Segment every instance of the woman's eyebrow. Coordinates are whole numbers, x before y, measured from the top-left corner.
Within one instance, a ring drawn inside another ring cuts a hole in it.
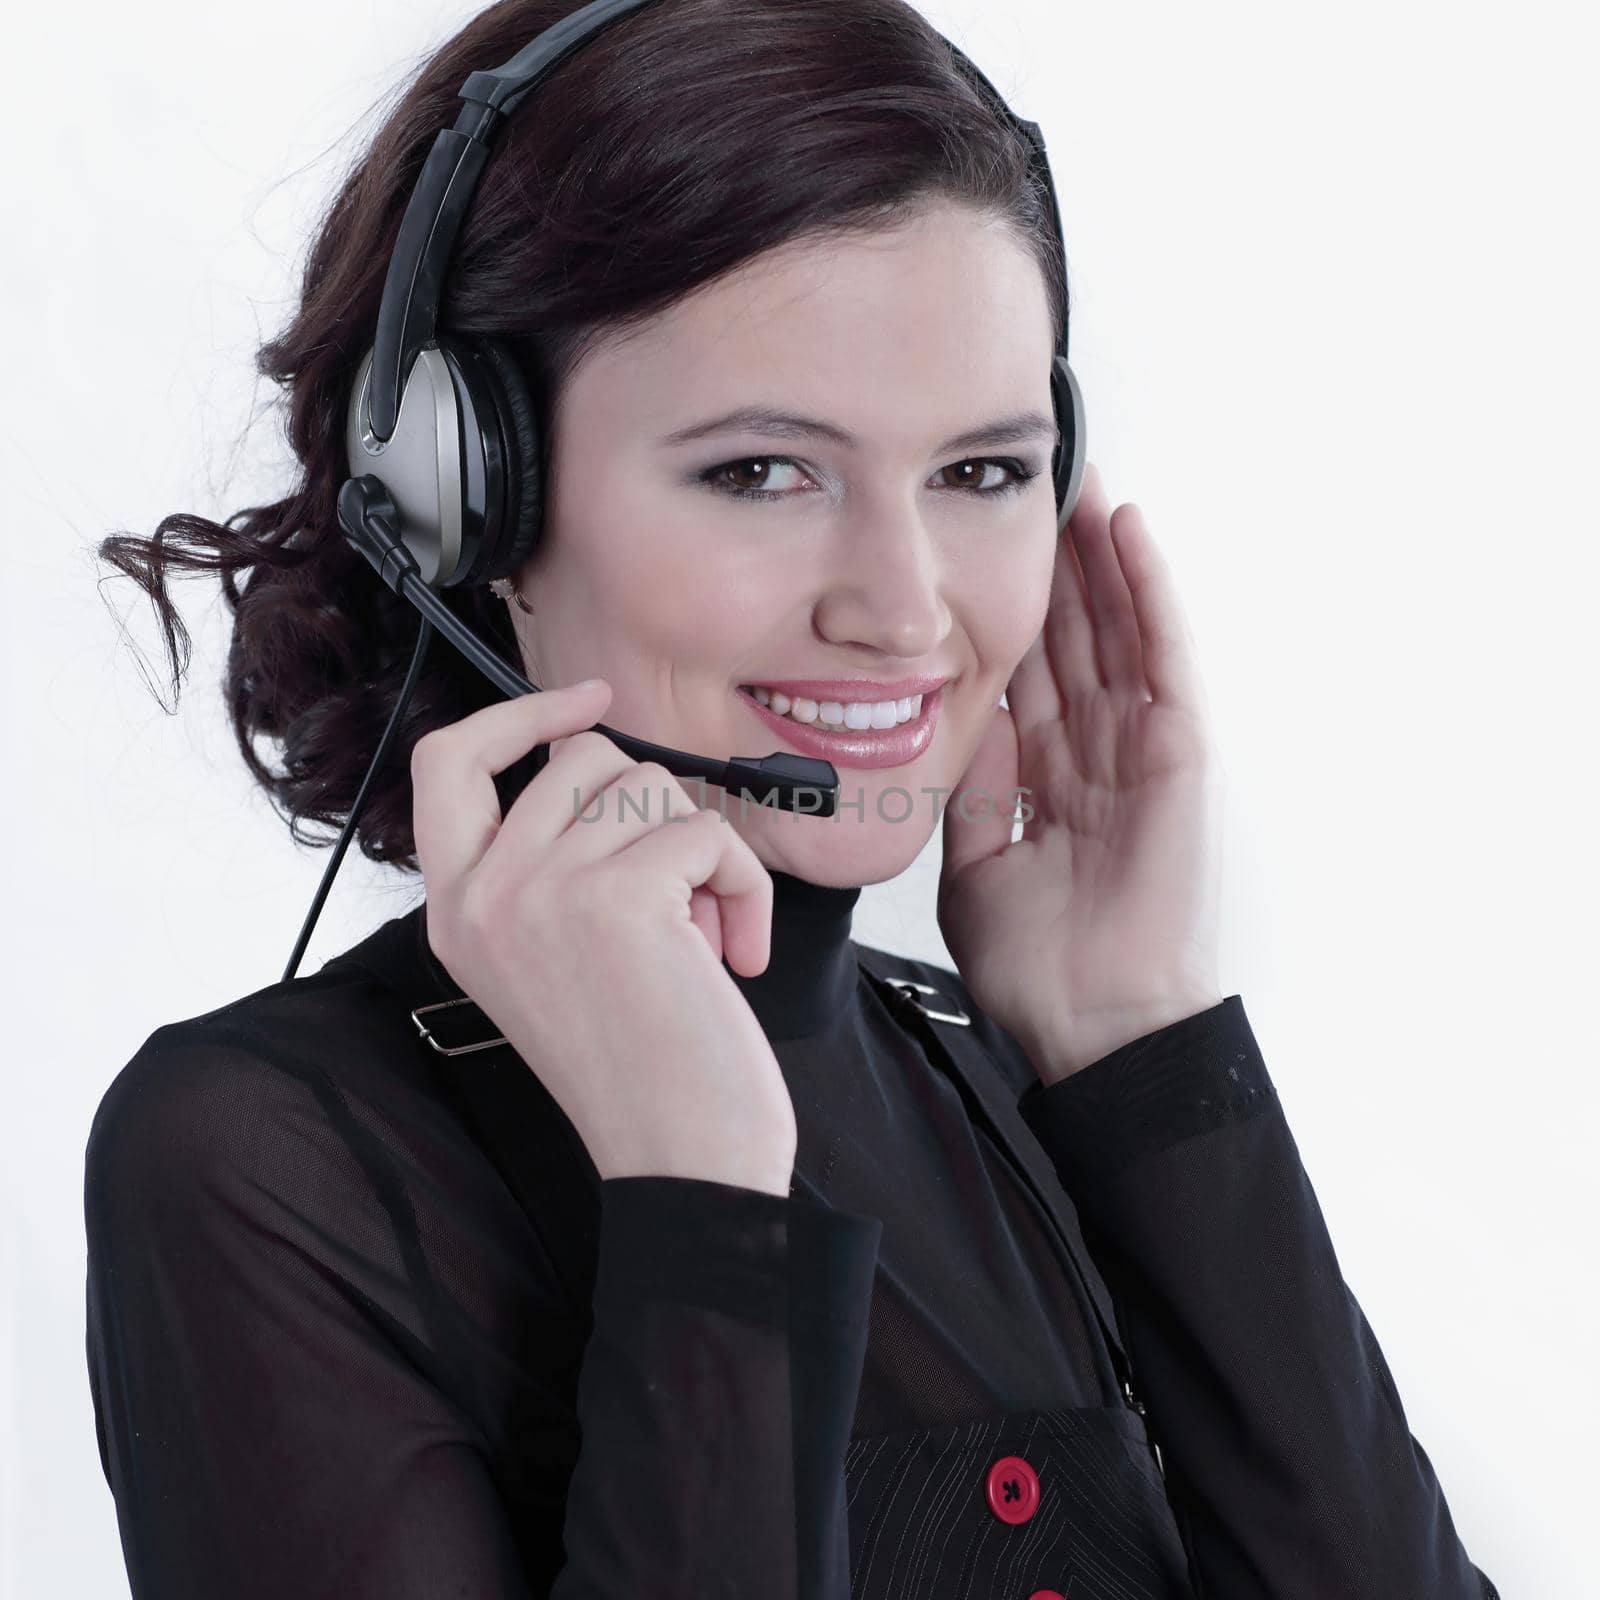
[[[716,418],[690,425],[660,437],[656,442],[661,447],[679,446],[721,432],[753,433],[785,438],[819,437],[852,449],[860,442],[851,432],[825,421],[757,405],[739,408]],[[936,453],[1009,444],[1035,439],[1054,441],[1057,431],[1054,419],[1036,410],[1024,410],[959,434],[937,447]]]

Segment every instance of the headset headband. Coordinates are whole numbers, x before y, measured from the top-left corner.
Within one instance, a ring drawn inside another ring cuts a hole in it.
[[[453,126],[437,134],[404,213],[382,291],[364,425],[369,449],[376,455],[395,433],[404,378],[419,351],[435,340],[444,279],[455,242],[499,126],[556,66],[604,26],[657,0],[594,0],[546,30],[497,69],[473,71],[458,94],[465,103]],[[949,39],[945,40],[956,63],[1028,141],[1030,169],[1048,197],[1053,227],[1066,257],[1058,201],[1039,125],[1018,117],[988,79]],[[1063,314],[1057,355],[1068,354],[1068,318]]]

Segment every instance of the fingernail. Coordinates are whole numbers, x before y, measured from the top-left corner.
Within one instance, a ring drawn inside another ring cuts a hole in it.
[[[588,690],[600,686],[604,680],[598,677],[590,677],[576,682],[569,687],[576,691]]]

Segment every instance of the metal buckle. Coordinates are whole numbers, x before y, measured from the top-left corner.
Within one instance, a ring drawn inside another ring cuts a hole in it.
[[[436,1052],[446,1056],[456,1056],[509,1043],[505,1038],[501,1037],[454,1047],[447,1047],[441,1044],[421,1018],[422,1014],[456,1006],[475,1004],[468,996],[455,999],[421,1006],[411,1011],[410,1015],[420,1035]]]
[[[954,1014],[931,1008],[910,991],[916,991],[921,994],[938,995],[943,998],[942,992],[931,986],[907,979],[890,977],[885,981],[902,991],[906,999],[930,1018],[969,1027],[971,1018],[957,1006]]]

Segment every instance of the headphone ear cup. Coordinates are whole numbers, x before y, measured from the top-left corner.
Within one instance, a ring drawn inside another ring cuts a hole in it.
[[[454,334],[437,338],[437,348],[450,377],[457,424],[448,443],[441,437],[436,446],[442,460],[459,460],[460,470],[453,478],[460,535],[440,584],[446,587],[474,587],[513,573],[536,547],[542,514],[539,430],[533,401],[519,364],[507,347],[485,337]],[[447,501],[441,484],[441,513]]]
[[[1054,413],[1061,440],[1051,458],[1058,513],[1058,530],[1063,529],[1076,507],[1086,463],[1086,442],[1083,402],[1080,387],[1065,355],[1057,353],[1053,361],[1051,382]]]
[[[537,409],[520,361],[506,343],[483,337],[475,342],[493,381],[508,473],[498,530],[486,540],[470,582],[486,583],[496,577],[510,577],[535,552],[542,523],[542,436]]]

